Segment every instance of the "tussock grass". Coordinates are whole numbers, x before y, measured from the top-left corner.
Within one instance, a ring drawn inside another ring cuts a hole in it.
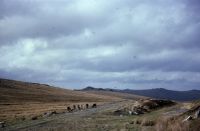
[[[167,118],[163,117],[159,119],[156,124],[155,129],[157,131],[191,131],[190,129],[189,122],[184,122],[184,124],[181,120],[171,117],[173,118]],[[196,131],[198,131],[197,129]]]
[[[142,121],[141,125],[144,126],[154,126],[155,124],[155,122],[151,120],[149,120],[145,118],[142,120]]]

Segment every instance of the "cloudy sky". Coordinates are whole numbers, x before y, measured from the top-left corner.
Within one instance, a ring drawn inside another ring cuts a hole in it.
[[[67,88],[82,88],[88,86],[116,88],[144,89],[151,88],[164,88],[178,90],[200,89],[200,4],[199,0],[101,0],[0,0],[0,77],[19,80],[34,82],[46,83]]]

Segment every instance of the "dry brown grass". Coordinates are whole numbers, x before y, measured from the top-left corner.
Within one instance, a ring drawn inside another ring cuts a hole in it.
[[[88,104],[96,103],[100,104],[112,101],[116,101],[121,100],[121,98],[113,96],[105,95],[101,95],[84,92],[65,89],[54,87],[48,85],[35,83],[30,83],[10,80],[2,79],[0,79],[0,121],[19,121],[27,119],[29,119],[33,116],[38,116],[46,112],[53,111],[59,112],[63,112],[66,111],[68,105],[69,106],[75,104],[83,104],[90,103]]]
[[[86,103],[90,105],[90,106],[95,102],[80,102],[76,103],[68,102],[69,103],[63,102],[45,103],[32,103],[28,102],[30,103],[12,104],[4,104],[0,105],[0,121],[6,121],[10,123],[21,122],[19,121],[29,120],[34,117],[43,117],[44,115],[44,113],[50,113],[54,111],[55,111],[58,113],[63,113],[67,112],[67,108],[68,106],[72,107],[74,105],[83,105],[85,108],[85,105]],[[105,102],[97,102],[97,105],[100,105],[104,103]]]
[[[161,118],[157,121],[157,122],[155,127],[156,131],[191,131],[190,129],[189,122],[184,122],[184,124],[181,120],[174,118],[167,118],[163,117]]]
[[[109,91],[84,91],[91,94],[96,94],[106,96],[112,96],[114,98],[121,98],[126,99],[137,100],[142,99],[146,99],[149,97],[135,95],[133,94],[124,93]]]
[[[152,120],[149,120],[145,118],[144,118],[141,123],[142,126],[154,126],[155,124],[156,123]]]
[[[66,102],[73,101],[71,102],[98,101],[109,101],[114,99],[118,99],[117,97],[113,97],[102,95],[88,93],[79,91],[75,91],[61,88],[54,87],[42,84],[32,83],[28,83],[24,82],[1,79],[0,80],[0,91],[1,89],[0,96],[0,103],[14,103],[33,102],[59,102],[63,101]]]

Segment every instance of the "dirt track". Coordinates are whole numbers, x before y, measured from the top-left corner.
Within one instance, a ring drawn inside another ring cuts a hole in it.
[[[49,127],[54,126],[55,129],[55,124],[53,123],[62,123],[62,124],[60,124],[56,125],[61,127],[63,123],[63,121],[69,120],[67,121],[74,120],[78,120],[83,118],[88,117],[97,113],[104,112],[108,110],[112,110],[120,108],[124,103],[124,101],[120,101],[118,102],[114,102],[101,105],[96,108],[85,109],[85,110],[73,112],[74,113],[68,113],[58,114],[50,117],[42,118],[37,120],[27,121],[19,124],[13,125],[4,129],[4,131],[8,131],[13,130],[11,131],[24,130],[30,130],[28,131],[35,130],[40,130],[40,129]]]
[[[110,131],[123,130],[127,128],[126,124],[136,118],[136,117],[141,119],[145,117],[145,118],[156,119],[156,117],[165,116],[172,116],[180,114],[183,110],[184,112],[182,104],[179,104],[161,109],[145,115],[139,116],[121,116],[108,114],[110,113],[117,109],[124,107],[128,106],[127,105],[135,103],[135,101],[133,100],[124,100],[122,101],[107,103],[102,105],[98,105],[97,108],[92,108],[74,112],[70,113],[66,113],[58,114],[48,117],[41,118],[37,120],[28,120],[21,123],[10,126],[3,129],[2,131],[106,131],[104,130]],[[134,129],[140,130],[140,127],[133,125],[134,126],[129,128],[136,130]]]

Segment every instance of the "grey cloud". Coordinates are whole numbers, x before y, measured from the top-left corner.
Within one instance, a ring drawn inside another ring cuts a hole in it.
[[[153,70],[172,71],[185,71],[196,72],[200,72],[200,70],[199,66],[200,62],[198,58],[194,59],[199,55],[199,53],[192,50],[187,51],[178,51],[176,50],[175,52],[171,51],[167,52],[162,55],[162,51],[153,53],[151,52],[136,52],[135,54],[133,49],[132,51],[130,46],[129,49],[126,48],[123,50],[115,53],[105,57],[96,57],[92,58],[84,57],[83,58],[84,54],[82,56],[74,58],[74,57],[70,60],[67,62],[71,63],[75,63],[70,67],[73,68],[80,68],[88,70],[100,71],[107,72],[118,72],[118,71],[122,72],[126,71],[143,70]],[[112,49],[116,51],[116,48]],[[79,54],[82,54],[80,50]],[[187,54],[187,56],[184,55]]]
[[[84,9],[81,9],[80,5],[77,5],[78,2],[64,1],[56,2],[51,0],[47,5],[47,2],[33,1],[29,2],[21,0],[13,2],[9,1],[2,1],[3,10],[1,14],[5,16],[1,20],[1,25],[0,27],[2,31],[0,33],[1,43],[5,43],[10,40],[14,40],[26,37],[27,38],[36,38],[38,37],[43,38],[50,39],[62,36],[75,35],[79,34],[86,28],[100,28],[109,22],[112,19],[106,15],[107,9],[98,11],[98,14],[91,13],[90,10],[84,12]],[[19,26],[21,28],[15,28]]]
[[[198,88],[198,81],[191,81],[192,78],[196,80],[200,77],[194,74],[199,74],[200,70],[199,66],[200,62],[199,56],[200,38],[199,40],[200,17],[198,14],[199,8],[199,4],[198,0],[170,0],[166,1],[160,0],[151,1],[147,0],[124,0],[126,1],[114,0],[108,1],[104,0],[100,1],[92,0],[87,1],[81,0],[40,1],[40,0],[31,1],[19,0],[14,1],[8,0],[2,0],[0,3],[0,67],[0,76],[14,79],[17,78],[21,80],[44,82],[67,87],[67,85],[78,88],[92,84],[98,86],[120,86],[124,88],[138,87],[145,88],[160,87],[184,89],[189,88]],[[187,74],[190,72],[190,78],[186,75],[182,78],[183,73]],[[168,77],[173,75],[177,76],[169,80]],[[137,75],[132,75],[133,71]],[[30,74],[28,78],[24,76]],[[142,77],[147,75],[149,77]]]
[[[13,0],[1,0],[0,3],[0,19],[5,19],[3,18],[10,17],[16,15],[28,15],[32,14],[37,10],[37,6],[36,5],[32,5],[34,4],[33,1],[19,0],[11,1]],[[33,7],[35,8],[30,8]]]

